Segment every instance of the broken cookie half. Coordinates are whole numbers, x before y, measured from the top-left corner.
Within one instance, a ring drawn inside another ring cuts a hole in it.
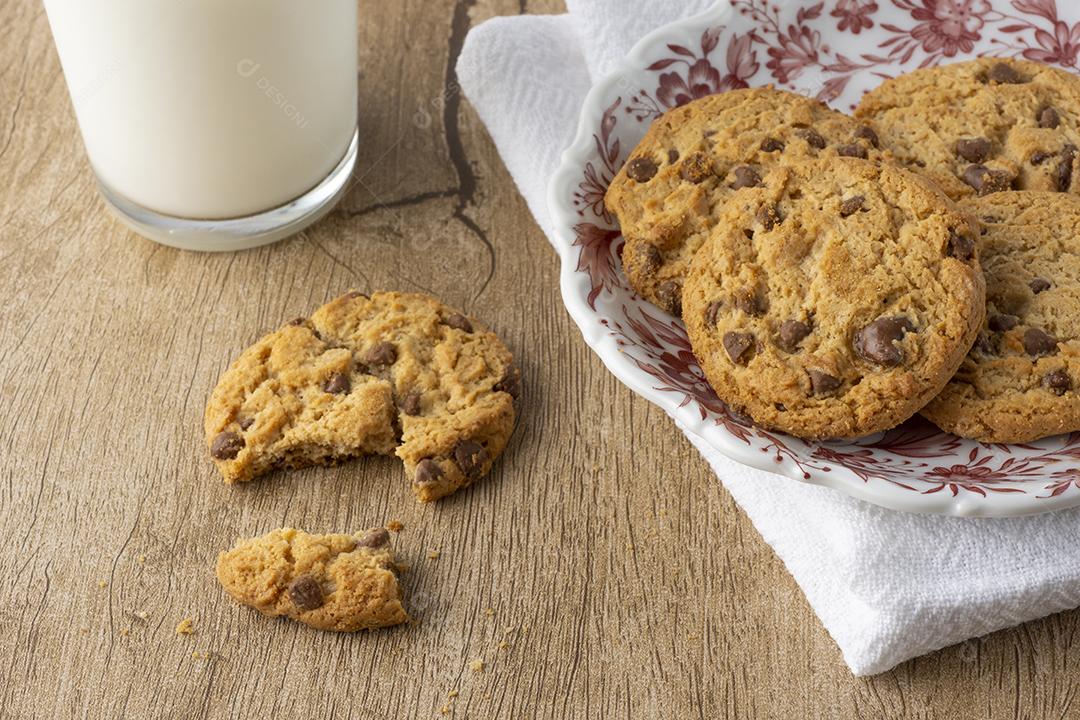
[[[203,424],[210,454],[227,483],[247,481],[276,468],[328,464],[363,455],[397,453],[419,499],[426,502],[443,497],[483,477],[507,444],[516,420],[515,401],[520,393],[520,374],[509,351],[497,336],[472,319],[427,296],[416,294],[350,292],[320,308],[309,318],[299,318],[263,338],[243,352],[220,379],[208,403]]]
[[[282,528],[252,539],[241,540],[230,550],[219,555],[216,571],[217,578],[228,594],[240,603],[251,607],[268,616],[286,616],[317,629],[346,632],[393,626],[410,620],[404,608],[387,530],[379,528],[353,535],[336,534],[312,535],[298,529]]]

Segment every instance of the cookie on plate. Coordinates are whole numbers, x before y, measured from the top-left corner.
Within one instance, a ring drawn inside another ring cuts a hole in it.
[[[1080,76],[1044,65],[1020,60],[988,58],[920,70],[889,80],[865,96],[856,111],[856,117],[871,124],[898,161],[931,177],[953,199],[1011,190],[1035,190],[1080,193],[1080,178],[1076,178],[1080,156]]]
[[[695,355],[720,398],[761,425],[805,438],[854,438],[893,427],[915,413],[945,385],[970,349],[984,317],[984,285],[977,258],[976,223],[926,180],[895,166],[844,157],[774,166],[759,186],[735,195],[724,208],[717,227],[693,260],[684,291],[684,318]]]
[[[719,209],[725,199],[741,188],[757,186],[769,166],[783,159],[828,156],[880,157],[877,138],[871,129],[815,100],[772,88],[739,89],[700,99],[670,111],[655,121],[611,184],[605,199],[608,210],[617,216],[625,241],[622,259],[629,282],[643,297],[673,314],[680,315],[681,288],[691,259],[719,217]]]
[[[987,281],[987,313],[981,334],[955,377],[921,413],[945,431],[986,442],[1021,443],[1051,435],[1080,430],[1080,218],[1080,198],[1052,193],[1022,193],[994,194],[965,204],[983,220],[985,230],[980,243],[982,265]]]
[[[326,464],[365,454],[396,454],[402,459],[416,495],[424,502],[445,496],[485,475],[507,444],[515,423],[514,400],[520,391],[520,375],[506,346],[481,324],[425,295],[376,292],[371,298],[353,291],[320,308],[308,319],[300,318],[263,338],[243,353],[220,379],[208,403],[203,424],[211,456],[227,482],[248,481],[274,468]]]
[[[230,550],[219,554],[216,570],[218,580],[231,597],[269,616],[286,616],[317,629],[348,632],[392,626],[408,621],[409,617],[404,609],[388,533],[383,527],[352,535],[336,534],[314,535],[292,528],[283,528],[252,539],[241,540]]]

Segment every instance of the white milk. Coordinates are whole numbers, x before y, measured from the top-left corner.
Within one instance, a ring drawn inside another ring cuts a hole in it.
[[[287,203],[320,183],[343,158],[357,126],[357,0],[44,0],[90,161],[99,179],[114,192],[154,212],[186,218],[217,219],[251,215]]]

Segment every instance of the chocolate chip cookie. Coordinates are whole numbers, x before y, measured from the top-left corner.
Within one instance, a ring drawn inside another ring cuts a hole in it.
[[[1017,443],[1080,429],[1080,233],[1080,198],[1045,192],[995,194],[965,203],[985,224],[979,248],[987,285],[987,317],[978,339],[954,378],[921,413],[945,431],[986,442]]]
[[[618,218],[624,238],[623,265],[630,283],[643,297],[674,314],[681,315],[681,289],[691,259],[719,218],[719,209],[725,200],[740,189],[758,186],[767,169],[780,160],[821,156],[880,157],[878,138],[870,128],[807,97],[770,88],[736,90],[703,98],[671,111],[656,120],[611,184],[605,199],[607,207]]]
[[[408,621],[409,617],[404,609],[388,533],[383,527],[352,535],[337,534],[311,535],[301,530],[283,528],[253,539],[242,540],[230,550],[219,555],[216,571],[219,582],[233,599],[268,616],[286,616],[317,629],[348,632],[392,626]]]
[[[369,298],[353,291],[320,308],[309,318],[298,318],[258,341],[237,359],[219,381],[207,405],[204,423],[209,452],[227,482],[248,481],[274,468],[326,464],[365,454],[396,454],[402,459],[416,495],[424,502],[445,496],[485,475],[508,442],[516,420],[514,401],[520,393],[520,374],[503,342],[479,323],[429,297],[417,294],[377,293]]]
[[[1020,60],[985,58],[977,60],[921,70],[892,79],[866,95],[857,109],[856,117],[872,125],[898,161],[930,177],[955,199],[1012,190],[1038,190],[1080,194],[1080,182],[1075,182],[1080,144],[1080,77],[1042,64]]]
[[[733,408],[752,417],[757,424],[806,438],[855,438],[893,427],[915,413],[947,383],[972,345],[984,316],[984,285],[977,258],[976,224],[928,181],[896,166],[846,158],[831,158],[774,166],[757,186],[732,197],[720,214],[717,228],[695,256],[686,281],[684,318],[694,351],[717,394]]]

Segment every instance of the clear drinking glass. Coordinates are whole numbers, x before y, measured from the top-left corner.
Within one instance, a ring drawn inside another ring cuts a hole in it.
[[[268,243],[297,232],[329,211],[345,190],[357,155],[357,0],[45,0],[45,6],[88,156],[107,202],[120,219],[144,236],[172,246],[200,250],[237,250]]]

